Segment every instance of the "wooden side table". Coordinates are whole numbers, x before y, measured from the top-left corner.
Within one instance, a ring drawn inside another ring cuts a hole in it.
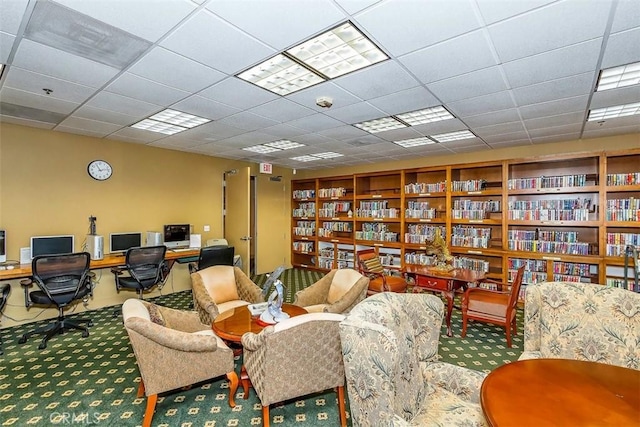
[[[601,427],[640,426],[640,371],[601,363],[561,359],[533,359],[510,363],[493,370],[485,379],[481,388],[481,405],[487,422],[493,427],[527,426],[536,427],[596,426]]]
[[[212,324],[212,329],[214,333],[224,340],[234,343],[241,343],[242,335],[248,332],[259,333],[265,328],[257,322],[259,316],[253,316],[246,305],[231,309],[219,314],[214,320]],[[283,311],[293,317],[307,313],[307,309],[291,304],[282,304]],[[240,379],[242,383],[245,398],[247,400],[250,382],[243,364],[241,370]]]

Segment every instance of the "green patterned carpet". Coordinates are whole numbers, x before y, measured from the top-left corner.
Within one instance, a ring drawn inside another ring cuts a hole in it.
[[[113,308],[106,307],[82,315],[93,319],[89,338],[81,338],[80,332],[72,332],[52,338],[45,350],[38,350],[39,338],[34,336],[25,344],[17,344],[18,336],[43,322],[2,329],[4,356],[0,356],[0,426],[43,426],[66,425],[141,426],[146,400],[136,398],[139,376],[128,338],[119,318],[112,317]],[[199,426],[220,427],[262,425],[260,402],[252,389],[245,401],[241,387],[236,396],[236,408],[229,408],[227,381],[221,378],[160,396],[153,420],[153,426],[177,427]],[[459,311],[454,310],[453,325],[454,336],[449,338],[443,325],[440,346],[440,356],[444,361],[479,370],[489,371],[503,364],[517,359],[522,351],[522,333],[514,338],[514,348],[507,349],[502,328],[478,323],[470,324],[466,339],[460,339],[461,322]],[[271,409],[272,426],[339,426],[335,392],[329,391],[299,400],[277,405]],[[317,271],[287,270],[281,278],[287,289],[287,301],[292,301],[294,292],[322,277]],[[189,309],[191,302],[191,292],[184,291],[154,299],[156,303],[180,309]],[[253,278],[259,286],[267,279],[264,275]],[[238,357],[235,369],[240,370],[241,361]],[[519,312],[519,326],[522,319]]]

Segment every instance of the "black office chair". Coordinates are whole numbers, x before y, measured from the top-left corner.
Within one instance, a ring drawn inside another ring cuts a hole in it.
[[[125,267],[118,267],[112,268],[115,278],[116,288],[118,292],[122,289],[134,290],[138,292],[139,299],[143,299],[144,292],[149,290],[155,286],[164,283],[169,271],[165,262],[166,246],[162,245],[161,246],[139,247],[133,247],[127,250],[125,257]],[[126,272],[128,276],[122,275]]]
[[[11,287],[9,283],[4,283],[0,288],[0,316],[7,302],[9,293],[10,293]],[[0,334],[0,355],[4,354],[3,353],[2,344],[2,339]],[[1,334],[1,330],[0,328],[0,332]]]
[[[189,269],[191,273],[216,265],[223,265],[234,266],[234,259],[235,251],[233,246],[225,246],[217,245],[215,246],[201,247],[197,263],[193,263],[189,264]]]
[[[92,293],[92,281],[89,269],[90,263],[90,254],[85,252],[59,255],[46,255],[36,256],[32,261],[32,278],[21,282],[25,295],[25,304],[28,309],[32,304],[47,305],[56,305],[59,312],[57,320],[53,322],[22,335],[18,342],[25,343],[30,336],[38,334],[45,334],[38,348],[42,349],[46,348],[48,340],[57,334],[61,334],[71,329],[81,330],[83,338],[89,336],[89,330],[82,323],[92,326],[92,319],[67,319],[64,315],[64,308],[80,300],[86,300]],[[34,281],[40,290],[28,292]]]

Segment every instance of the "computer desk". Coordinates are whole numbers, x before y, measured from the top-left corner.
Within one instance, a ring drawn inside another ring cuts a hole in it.
[[[12,269],[0,270],[0,281],[3,280],[18,279],[27,278],[32,276],[31,264],[21,264]],[[108,268],[125,265],[125,257],[122,255],[106,255],[102,260],[91,260],[90,265],[90,269],[99,269]],[[197,248],[184,251],[175,252],[168,248],[165,257],[170,270],[174,263],[182,259],[197,257],[201,249]]]

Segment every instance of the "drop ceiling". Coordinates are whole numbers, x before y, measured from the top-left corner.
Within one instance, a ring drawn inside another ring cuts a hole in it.
[[[96,137],[232,159],[270,163],[289,168],[316,169],[445,154],[458,153],[640,132],[640,115],[597,121],[586,121],[590,109],[640,102],[640,84],[601,92],[594,91],[600,70],[640,61],[640,2],[633,0],[384,0],[206,0],[62,0],[54,1],[2,0],[0,7],[0,64],[5,64],[0,81],[0,121]],[[278,95],[235,77],[254,66],[348,20],[388,56],[388,60],[284,96]],[[353,124],[443,105],[455,118],[371,134]],[[167,108],[207,118],[208,123],[171,136],[130,126]],[[404,148],[392,142],[466,130],[476,137]],[[304,146],[265,153],[243,150],[248,147],[281,141],[286,139]],[[309,161],[292,160],[329,152],[343,156]],[[330,109],[315,105],[320,96],[333,99]]]

